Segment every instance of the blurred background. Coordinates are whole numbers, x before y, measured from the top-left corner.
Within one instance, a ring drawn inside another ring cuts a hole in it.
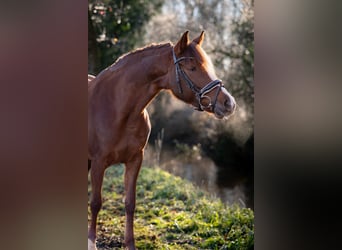
[[[189,30],[191,39],[197,37],[203,29],[206,33],[203,47],[213,61],[217,75],[221,79],[230,93],[236,98],[238,106],[237,112],[227,120],[221,121],[206,113],[195,111],[190,107],[165,92],[161,92],[148,107],[152,125],[152,129],[144,160],[144,167],[159,167],[181,177],[186,178],[229,204],[235,203],[254,209],[254,53],[254,0],[174,0],[170,1],[156,0],[129,0],[125,1],[109,0],[89,0],[88,17],[88,72],[95,75],[115,62],[118,57],[134,49],[152,43],[172,42],[176,43],[185,30]]]

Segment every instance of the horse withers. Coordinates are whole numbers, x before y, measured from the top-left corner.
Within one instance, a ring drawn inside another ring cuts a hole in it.
[[[91,219],[88,234],[88,250],[96,250],[96,226],[98,213],[102,205],[101,190],[105,169],[114,164],[125,163],[124,181],[125,201],[125,210],[126,216],[124,242],[127,249],[131,250],[135,249],[133,225],[136,197],[136,182],[143,158],[144,150],[151,130],[151,126],[146,107],[159,92],[164,89],[171,91],[175,97],[193,106],[200,111],[205,111],[220,119],[227,117],[234,112],[236,105],[234,98],[224,87],[222,81],[217,78],[211,61],[201,46],[204,38],[204,32],[190,42],[187,30],[174,47],[171,43],[153,44],[129,53],[121,57],[113,64],[96,76],[88,75],[88,171],[90,171],[92,192],[90,204],[91,212]]]

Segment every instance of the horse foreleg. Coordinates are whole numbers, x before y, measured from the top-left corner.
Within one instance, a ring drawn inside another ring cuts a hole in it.
[[[102,203],[101,191],[102,187],[104,172],[104,166],[98,161],[94,160],[91,164],[91,170],[90,168],[91,178],[91,182],[92,190],[90,206],[91,208],[91,221],[88,233],[88,250],[96,250],[96,230],[97,216],[100,209],[101,209]]]
[[[136,199],[136,183],[142,161],[142,154],[134,158],[135,159],[131,161],[126,163],[125,173],[124,177],[125,189],[125,206],[126,214],[125,237],[125,246],[130,250],[135,250],[134,234],[133,229],[134,219],[134,215]]]

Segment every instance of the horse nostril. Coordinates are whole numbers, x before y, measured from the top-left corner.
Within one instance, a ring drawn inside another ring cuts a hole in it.
[[[231,98],[225,100],[227,101],[224,102],[224,106],[227,107],[225,108],[231,112],[235,110],[236,106],[235,101],[230,99]]]
[[[230,109],[231,107],[231,103],[229,99],[226,99],[224,103],[224,105],[225,107]]]

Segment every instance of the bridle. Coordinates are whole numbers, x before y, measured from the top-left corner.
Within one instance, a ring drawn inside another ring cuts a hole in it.
[[[180,76],[184,79],[187,85],[194,93],[199,104],[197,110],[202,111],[209,108],[213,111],[214,111],[219,93],[224,86],[221,80],[217,79],[210,82],[202,88],[197,87],[191,80],[188,76],[182,69],[179,64],[180,61],[187,59],[195,59],[192,57],[181,57],[177,59],[175,54],[174,49],[172,49],[173,55],[174,64],[176,68],[176,82],[178,85],[179,92],[182,94],[183,92],[180,80]],[[205,94],[209,93],[214,89],[217,88],[214,101],[213,104],[210,97]],[[203,105],[201,101],[203,100],[205,99],[209,100],[209,104],[207,105]]]

